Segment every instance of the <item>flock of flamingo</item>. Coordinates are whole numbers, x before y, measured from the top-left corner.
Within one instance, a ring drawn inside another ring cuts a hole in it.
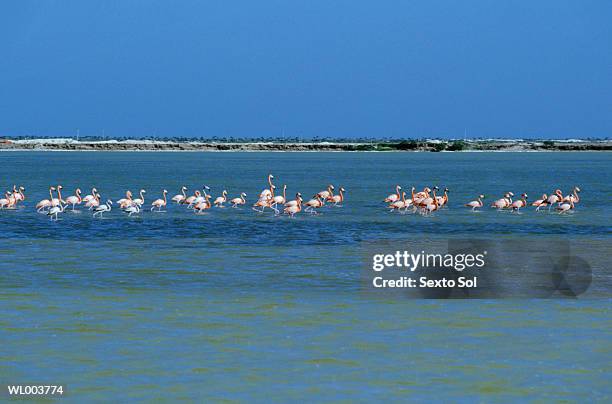
[[[324,206],[341,207],[345,197],[345,189],[340,187],[336,195],[334,185],[328,185],[326,189],[317,193],[305,203],[301,193],[297,192],[294,200],[287,200],[286,191],[288,186],[284,185],[282,195],[276,194],[276,187],[273,183],[274,175],[268,174],[267,186],[259,195],[259,199],[251,206],[254,211],[261,213],[268,209],[276,215],[285,214],[292,217],[301,212],[317,214],[317,210]],[[113,201],[108,199],[103,204],[101,195],[96,188],[92,188],[91,194],[84,196],[78,187],[73,195],[63,198],[61,185],[49,187],[49,199],[43,199],[36,204],[37,212],[47,214],[51,220],[58,220],[59,215],[67,211],[76,212],[76,206],[82,204],[91,211],[94,217],[101,217],[112,210]],[[439,187],[425,187],[422,191],[415,193],[415,187],[411,188],[410,199],[406,199],[406,192],[397,184],[394,193],[387,196],[384,200],[391,212],[407,213],[410,207],[413,213],[428,215],[447,206],[449,189],[445,188],[442,195],[436,195]],[[235,208],[246,204],[246,193],[242,192],[239,196],[228,200],[228,192],[225,190],[211,202],[210,187],[204,186],[202,192],[196,189],[192,195],[187,195],[187,187],[183,186],[178,194],[171,198],[170,202],[185,206],[196,214],[202,214],[213,207],[223,208],[228,204]],[[580,201],[580,187],[574,187],[571,194],[564,196],[559,188],[549,195],[545,194],[531,204],[538,211],[543,208],[553,209],[561,214],[572,212]],[[115,201],[121,211],[130,216],[139,214],[144,208],[146,191],[141,189],[136,199],[130,190],[126,191],[125,197]],[[509,210],[517,213],[528,205],[526,193],[521,194],[519,199],[513,200],[514,194],[508,191],[503,197],[494,201],[490,206],[498,210]],[[4,198],[0,200],[0,209],[14,209],[25,200],[25,187],[14,185],[12,191],[7,191]],[[161,197],[152,201],[150,205],[150,212],[164,212],[169,202],[167,198],[168,191],[164,189]],[[484,207],[485,196],[481,194],[477,199],[463,205],[474,211]]]
[[[448,204],[448,195],[449,189],[445,187],[443,196],[437,195],[438,187],[429,188],[425,187],[422,192],[415,193],[415,187],[411,187],[411,198],[406,200],[406,192],[402,191],[402,186],[396,185],[396,192],[387,196],[383,202],[389,203],[388,208],[392,211],[405,212],[411,207],[413,213],[418,212],[424,215],[428,215],[435,211],[439,210]],[[537,212],[542,208],[548,207],[549,212],[554,207],[560,214],[567,213],[574,210],[576,204],[580,202],[579,191],[580,193],[580,187],[574,187],[571,194],[563,196],[562,191],[558,189],[549,195],[545,194],[531,204]],[[506,192],[503,197],[494,201],[490,206],[499,210],[507,209],[517,213],[523,208],[528,205],[527,201],[528,197],[524,192],[519,199],[513,201],[514,194],[511,192]],[[485,195],[481,194],[477,199],[469,202],[464,205],[474,211],[485,206],[483,201]]]
[[[326,189],[317,193],[305,203],[300,192],[296,193],[295,200],[287,200],[286,191],[288,186],[284,185],[282,195],[275,194],[276,188],[273,182],[274,177],[271,173],[268,177],[268,186],[261,192],[257,201],[251,208],[262,214],[267,208],[276,215],[285,214],[292,217],[303,211],[312,214],[318,214],[317,210],[326,205],[334,207],[342,207],[345,189],[340,186],[338,194],[334,194],[335,189],[334,185],[328,185]],[[91,189],[91,194],[82,197],[82,192],[78,187],[74,194],[65,198],[62,195],[62,185],[49,187],[49,198],[39,201],[36,205],[37,212],[46,214],[54,221],[58,220],[59,215],[67,211],[77,212],[76,206],[82,204],[91,211],[94,217],[101,217],[112,210],[113,201],[108,199],[103,204],[101,195],[95,187]],[[228,200],[228,192],[225,190],[211,202],[210,187],[204,186],[202,192],[196,189],[192,195],[187,195],[187,187],[183,186],[179,194],[174,196],[168,201],[167,197],[168,191],[164,189],[161,198],[151,201],[150,212],[164,212],[169,202],[185,206],[196,214],[202,214],[213,207],[222,208],[229,204],[232,208],[236,208],[247,203],[246,198],[247,194],[243,192],[237,197]],[[115,201],[121,211],[125,212],[129,216],[140,214],[145,204],[145,198],[146,190],[141,189],[136,199],[130,190],[126,191],[125,197]],[[13,191],[7,191],[4,198],[0,200],[0,209],[16,209],[19,204],[25,201],[24,187],[13,186]]]

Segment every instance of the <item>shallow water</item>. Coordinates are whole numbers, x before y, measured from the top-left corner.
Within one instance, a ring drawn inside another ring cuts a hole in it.
[[[360,286],[363,244],[379,240],[462,238],[531,238],[609,241],[611,233],[612,155],[606,153],[214,153],[6,152],[0,154],[7,189],[14,183],[26,186],[26,208],[0,212],[2,232],[0,275],[1,334],[0,379],[3,383],[64,383],[71,398],[101,399],[110,397],[269,400],[272,389],[278,401],[311,397],[330,399],[450,399],[457,396],[508,401],[536,397],[547,399],[608,399],[611,391],[606,376],[610,371],[610,274],[606,267],[596,274],[592,287],[600,291],[595,299],[414,301],[362,293]],[[78,186],[87,194],[94,185],[105,198],[118,199],[128,190],[147,189],[147,202],[160,197],[164,187],[173,195],[185,184],[191,190],[209,184],[215,197],[226,188],[232,198],[244,190],[250,202],[266,185],[267,172],[274,172],[278,189],[286,182],[289,197],[300,191],[307,198],[330,183],[347,188],[346,201],[341,208],[323,208],[319,216],[277,217],[244,209],[214,209],[198,217],[181,207],[170,206],[167,213],[146,212],[130,219],[116,209],[102,219],[93,219],[89,211],[67,212],[55,223],[32,209],[36,201],[48,197],[48,185],[63,183],[65,197]],[[575,185],[582,187],[581,201],[573,215],[561,215],[527,209],[520,215],[486,208],[474,214],[461,205],[483,192],[488,203],[507,192],[528,193],[532,201],[558,187],[566,193]],[[396,185],[450,187],[449,207],[429,217],[389,214],[380,202]]]

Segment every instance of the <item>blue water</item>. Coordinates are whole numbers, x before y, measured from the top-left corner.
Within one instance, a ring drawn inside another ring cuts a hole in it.
[[[602,153],[245,153],[9,152],[0,154],[5,188],[19,183],[27,187],[25,208],[0,212],[1,237],[0,284],[1,334],[0,383],[64,383],[70,399],[189,399],[257,401],[386,399],[449,400],[459,397],[489,401],[513,401],[531,398],[563,400],[609,400],[611,392],[607,376],[611,370],[610,272],[605,266],[597,272],[591,289],[598,291],[595,298],[532,300],[411,300],[363,294],[360,278],[363,244],[379,240],[459,238],[533,238],[582,240],[608,243],[611,238],[612,154]],[[278,217],[245,209],[214,209],[199,217],[176,205],[163,214],[146,211],[132,219],[115,209],[102,219],[93,219],[90,212],[64,213],[57,223],[34,211],[33,204],[48,196],[49,185],[63,184],[65,197],[79,187],[87,194],[94,185],[105,199],[120,199],[127,190],[147,189],[147,202],[159,198],[164,187],[174,196],[184,184],[191,190],[208,184],[215,196],[227,189],[231,198],[245,191],[251,203],[265,186],[267,173],[274,172],[277,190],[287,183],[289,197],[300,191],[307,198],[330,183],[346,188],[346,200],[342,208],[324,208],[318,216]],[[530,207],[520,215],[488,209],[474,213],[461,206],[483,192],[488,203],[509,191],[529,194],[531,201],[559,187],[567,194],[577,184],[584,191],[573,215],[535,213]],[[388,214],[381,201],[396,185],[450,187],[449,207],[430,216]]]

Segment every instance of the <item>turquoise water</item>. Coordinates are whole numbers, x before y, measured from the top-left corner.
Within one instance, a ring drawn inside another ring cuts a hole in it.
[[[1,383],[62,383],[73,400],[120,398],[172,398],[258,401],[304,399],[384,399],[449,400],[455,398],[512,401],[529,398],[608,401],[611,393],[607,376],[611,370],[610,272],[606,269],[595,274],[592,289],[598,291],[596,298],[533,300],[408,300],[362,293],[360,278],[363,244],[383,239],[530,237],[611,241],[612,155],[605,153],[165,153],[10,152],[0,154],[5,188],[17,183],[26,186],[26,208],[0,212],[2,235],[0,270],[1,319],[0,378]],[[89,212],[65,213],[57,223],[35,212],[33,204],[48,196],[47,186],[62,183],[67,196],[78,186],[87,194],[94,185],[105,199],[120,199],[126,190],[147,189],[147,202],[160,197],[164,188],[174,195],[183,184],[192,189],[210,185],[215,196],[226,188],[232,198],[244,190],[250,203],[265,185],[268,172],[275,173],[277,187],[287,183],[289,196],[298,191],[308,197],[331,183],[347,189],[343,208],[324,208],[319,216],[275,217],[245,209],[214,209],[199,217],[172,205],[167,212],[129,218],[115,209],[103,219],[93,220]],[[507,191],[528,193],[532,201],[558,187],[566,193],[575,185],[582,187],[581,202],[570,216],[527,210],[522,215],[486,209],[477,214],[461,206],[483,192],[489,203]],[[449,208],[430,216],[389,214],[380,202],[399,183],[406,187],[449,186]]]

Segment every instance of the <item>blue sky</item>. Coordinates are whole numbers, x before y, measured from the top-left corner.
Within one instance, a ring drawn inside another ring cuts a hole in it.
[[[468,137],[604,137],[612,135],[612,1],[364,1],[63,1],[3,2],[0,6],[0,135],[63,135],[76,133],[118,136],[285,136],[462,137],[467,128]]]

